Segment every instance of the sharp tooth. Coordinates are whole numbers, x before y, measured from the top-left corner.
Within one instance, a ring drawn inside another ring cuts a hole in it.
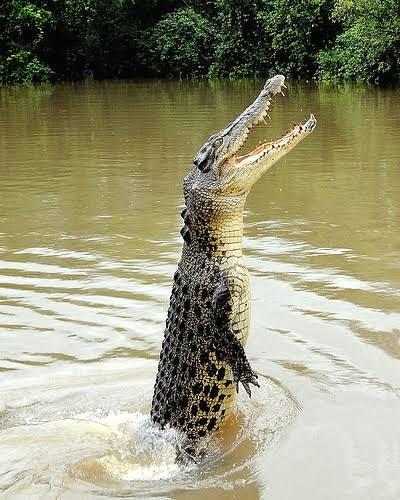
[[[271,118],[269,114],[267,112],[266,116],[267,116],[270,121],[271,119]]]
[[[263,124],[264,123],[266,126],[268,124],[266,120],[264,119],[266,118],[262,118],[261,120]]]
[[[283,82],[282,87],[287,89],[287,87]]]
[[[281,90],[280,89],[280,94],[283,96],[285,96],[284,92]]]

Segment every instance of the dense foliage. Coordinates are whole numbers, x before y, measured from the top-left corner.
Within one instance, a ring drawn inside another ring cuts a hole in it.
[[[352,80],[379,83],[400,81],[400,0],[0,0],[0,83],[24,83],[61,79],[105,78],[145,76],[192,77],[231,77],[265,76],[277,72],[303,78],[318,78],[328,80]]]
[[[333,46],[321,51],[318,55],[319,71],[322,79],[334,79],[364,81],[376,83],[398,82],[400,78],[400,0],[336,0],[332,19],[340,24],[342,28],[336,38]]]

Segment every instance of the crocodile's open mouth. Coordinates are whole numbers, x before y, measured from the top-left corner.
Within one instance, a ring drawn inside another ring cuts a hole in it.
[[[284,156],[302,140],[313,131],[317,123],[315,117],[311,114],[309,119],[300,124],[296,125],[280,139],[274,141],[264,142],[248,153],[240,155],[242,149],[251,133],[257,125],[268,124],[267,119],[270,119],[269,113],[272,107],[274,97],[278,94],[283,94],[282,88],[285,88],[283,75],[278,75],[267,81],[267,82],[257,99],[233,122],[223,131],[226,135],[231,134],[231,140],[224,159],[219,166],[218,172],[222,187],[221,192],[225,196],[247,193],[255,182],[280,159]]]
[[[284,83],[285,79],[283,75],[276,75],[268,80],[258,96],[251,105],[246,108],[236,119],[219,132],[212,135],[198,152],[193,159],[193,163],[202,173],[206,173],[213,169],[214,175],[226,184],[233,180],[243,180],[245,176],[249,176],[250,167],[254,171],[253,180],[258,176],[261,171],[265,171],[290,150],[314,129],[317,120],[311,114],[309,119],[303,123],[295,126],[279,140],[263,143],[245,155],[239,155],[251,132],[256,126],[263,123],[268,125],[269,113],[273,105],[273,99],[279,94],[283,95]],[[250,181],[243,183],[249,185]]]
[[[307,135],[315,128],[317,121],[312,113],[309,119],[303,123],[296,125],[280,139],[273,141],[263,143],[248,153],[240,156],[233,155],[228,161],[232,164],[236,165],[244,163],[255,163],[269,155],[274,155],[280,151],[289,150]],[[259,125],[263,124],[268,125],[268,121],[272,119],[269,114],[271,111],[273,103],[272,98],[278,94],[285,95],[282,89],[286,87],[283,76],[272,79],[273,84],[270,92],[262,110],[255,114],[253,119],[248,120],[245,127],[240,142],[240,150],[244,146],[251,132]]]

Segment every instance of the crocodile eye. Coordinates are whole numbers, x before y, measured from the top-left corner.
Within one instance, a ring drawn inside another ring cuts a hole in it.
[[[223,141],[222,138],[220,138],[216,139],[216,140],[213,145],[214,145],[215,148],[219,148],[222,144]]]

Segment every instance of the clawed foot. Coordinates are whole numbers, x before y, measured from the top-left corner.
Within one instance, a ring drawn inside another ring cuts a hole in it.
[[[257,387],[261,387],[260,386],[257,380],[258,376],[250,367],[250,371],[245,375],[247,376],[243,377],[236,381],[236,386],[237,394],[239,391],[239,382],[242,384],[245,390],[249,397],[251,397],[251,391],[250,384],[252,384]]]

